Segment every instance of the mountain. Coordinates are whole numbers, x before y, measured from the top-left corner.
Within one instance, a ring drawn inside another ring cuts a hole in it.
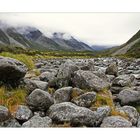
[[[89,51],[93,51],[93,49],[88,45],[83,42],[76,39],[72,36],[65,33],[60,33],[54,32],[52,35],[52,37],[48,37],[42,32],[38,29],[34,27],[27,26],[17,27],[13,27],[7,24],[2,24],[4,23],[0,22],[0,44],[3,45],[8,45],[12,46],[13,45],[18,46],[23,48],[27,48],[41,50],[60,50],[79,51],[84,51],[88,50]]]
[[[24,48],[34,48],[37,44],[31,41],[26,38],[21,34],[18,32],[16,28],[10,26],[6,28],[1,28],[4,26],[0,26],[0,43],[2,47],[2,45],[4,46],[8,46],[6,45],[11,46],[16,46]]]
[[[115,48],[112,52],[113,57],[114,56],[117,55],[124,55],[124,54],[128,56],[139,57],[140,57],[140,29],[133,37],[132,35],[132,39],[131,37],[127,42],[122,45]]]
[[[55,32],[54,34],[53,32],[53,36],[52,39],[58,44],[64,48],[66,48],[70,50],[75,50],[76,47],[76,50],[82,51],[83,50],[88,50],[92,51],[93,49],[89,46],[83,42],[79,41],[70,35],[65,33],[59,33]]]

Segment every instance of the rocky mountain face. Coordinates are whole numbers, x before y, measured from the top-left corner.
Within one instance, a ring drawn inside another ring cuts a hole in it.
[[[54,41],[65,49],[66,48],[70,50],[75,50],[76,47],[77,49],[78,50],[91,50],[89,51],[93,50],[91,47],[84,43],[80,41],[79,41],[70,35],[69,34],[61,33],[53,33],[53,37],[52,38]]]
[[[0,83],[14,85],[18,85],[25,87],[28,93],[26,99],[26,104],[22,105],[18,105],[17,109],[14,114],[14,115],[9,112],[8,108],[1,105],[0,108],[0,127],[55,127],[64,126],[64,124],[69,124],[69,127],[130,127],[140,127],[140,115],[138,111],[135,107],[140,105],[140,59],[130,59],[104,58],[82,59],[49,59],[51,60],[37,59],[35,62],[36,69],[40,71],[40,74],[37,76],[31,74],[29,75],[26,65],[14,59],[4,57],[0,57]],[[53,93],[50,89],[54,89]]]
[[[28,48],[42,50],[64,50],[79,51],[83,51],[88,50],[93,51],[93,49],[88,45],[80,41],[79,41],[70,35],[69,34],[69,38],[66,33],[53,33],[53,35],[52,37],[48,37],[44,34],[38,29],[33,27],[26,26],[20,27],[13,27],[9,25],[5,25],[1,24],[0,27],[0,44],[3,45],[14,45],[19,46],[24,48]]]
[[[140,29],[137,33],[124,44],[116,48],[116,49],[112,54],[113,56],[118,55],[129,54],[127,55],[139,57],[140,55]]]

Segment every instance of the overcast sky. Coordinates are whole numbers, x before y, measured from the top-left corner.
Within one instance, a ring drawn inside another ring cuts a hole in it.
[[[8,22],[15,25],[30,25],[34,26],[38,28],[45,33],[52,32],[65,32],[70,34],[73,36],[86,42],[86,43],[100,45],[119,45],[126,42],[133,35],[140,29],[140,13],[0,13],[0,19]]]

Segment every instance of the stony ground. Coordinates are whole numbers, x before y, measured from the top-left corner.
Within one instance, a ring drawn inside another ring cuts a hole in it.
[[[0,106],[0,126],[3,127],[140,127],[139,107],[140,103],[140,59],[128,59],[106,58],[84,59],[61,59],[45,60],[41,59],[35,61],[36,69],[41,72],[36,76],[28,71],[28,70],[24,64],[16,60],[4,57],[0,57],[0,78],[1,84],[10,85],[13,87],[21,85],[25,87],[28,93],[25,105],[18,105],[17,109],[15,113],[10,113],[8,109],[4,106]]]

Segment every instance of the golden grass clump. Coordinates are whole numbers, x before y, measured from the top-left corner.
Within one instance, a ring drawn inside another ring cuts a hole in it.
[[[53,88],[48,87],[48,91],[51,95],[52,94],[55,92],[55,89]]]
[[[118,111],[115,106],[112,98],[112,93],[106,89],[103,90],[97,93],[97,96],[96,101],[93,105],[93,107],[97,107],[96,108],[107,105],[108,106],[110,106],[111,110],[111,111],[110,115],[113,116],[121,116],[127,119],[128,119],[128,115],[125,113]]]
[[[22,105],[25,104],[26,101],[25,100],[27,94],[25,89],[20,88],[12,89],[7,89],[7,88],[3,86],[1,87],[0,88],[0,105],[2,105],[8,108],[11,113],[14,113],[16,110],[18,105]]]
[[[112,109],[111,114],[113,116],[120,116],[126,119],[129,119],[128,114],[127,114],[124,112],[117,111],[116,109]]]
[[[96,102],[95,101],[95,106],[98,107],[105,105],[107,105],[111,107],[112,108],[113,107],[114,109],[114,105],[111,92],[106,89],[103,90],[97,93]]]

